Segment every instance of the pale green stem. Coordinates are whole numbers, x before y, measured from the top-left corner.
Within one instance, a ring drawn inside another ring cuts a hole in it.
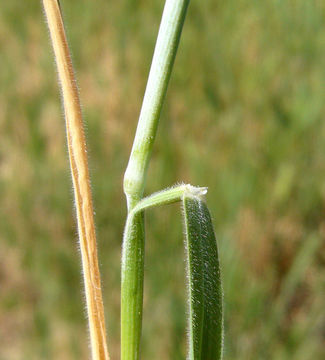
[[[160,114],[176,54],[189,0],[166,0],[154,54],[135,137],[128,165],[124,177],[124,191],[127,197],[128,211],[130,212],[143,195],[147,170],[157,129]],[[121,360],[138,360],[140,356],[140,345],[142,325],[144,254],[144,222],[143,213],[128,218],[124,238],[122,261],[121,310]]]
[[[132,208],[138,200],[142,197],[144,189],[147,170],[155,137],[162,106],[170,77],[178,46],[189,0],[167,0],[165,6],[160,27],[148,80],[133,146],[129,161],[124,178],[124,191],[127,197],[129,208]]]
[[[140,358],[140,345],[142,326],[143,289],[144,267],[144,243],[145,239],[144,228],[144,217],[142,212],[133,217],[128,216],[125,228],[123,241],[122,262],[121,305],[121,360],[131,360]]]

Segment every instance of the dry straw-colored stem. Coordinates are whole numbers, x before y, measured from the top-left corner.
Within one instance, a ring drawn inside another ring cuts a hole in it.
[[[101,289],[100,275],[99,271],[97,253],[95,228],[94,224],[92,198],[90,185],[87,155],[80,103],[65,32],[60,7],[58,0],[43,0],[44,7],[56,60],[59,78],[61,85],[64,103],[68,146],[70,163],[75,197],[82,262],[90,332],[92,355],[92,360],[108,360],[109,356],[106,343],[106,336],[104,312]]]

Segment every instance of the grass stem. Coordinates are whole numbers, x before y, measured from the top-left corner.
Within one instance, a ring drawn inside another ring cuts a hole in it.
[[[58,0],[43,0],[44,7],[49,29],[55,56],[64,104],[68,147],[73,184],[77,216],[83,271],[85,289],[89,324],[92,355],[92,360],[108,360],[109,356],[106,343],[106,336],[104,312],[102,297],[100,276],[98,263],[96,239],[91,191],[90,185],[87,155],[81,110],[78,91],[75,79],[61,12]]]
[[[124,191],[126,195],[129,214],[143,196],[147,170],[156,133],[161,110],[167,89],[179,42],[189,0],[166,0],[147,85],[139,118],[138,125],[128,165],[124,177]],[[144,263],[145,238],[144,229],[144,217],[142,213],[128,218],[132,223],[127,222],[124,235],[122,259],[121,312],[121,360],[137,360],[140,356],[140,345],[142,326],[143,289]]]
[[[124,191],[127,197],[129,208],[132,208],[138,200],[142,197],[144,189],[147,170],[156,133],[161,110],[167,89],[172,69],[176,55],[189,0],[166,0],[151,67],[137,127],[136,133],[128,165],[124,177]]]

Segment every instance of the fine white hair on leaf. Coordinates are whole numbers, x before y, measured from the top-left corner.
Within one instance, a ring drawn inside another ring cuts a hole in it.
[[[189,316],[188,317],[188,342],[189,348],[188,355],[188,359],[192,360],[197,359],[210,359],[219,360],[222,358],[223,338],[223,299],[220,270],[217,245],[213,229],[210,215],[205,203],[199,197],[191,196],[184,196],[183,203],[183,215],[185,235],[185,244],[187,257],[188,305]]]
[[[204,198],[204,197],[207,193],[208,192],[208,188],[206,187],[196,187],[189,184],[183,186],[185,186],[185,191],[184,195],[196,197],[200,198]]]

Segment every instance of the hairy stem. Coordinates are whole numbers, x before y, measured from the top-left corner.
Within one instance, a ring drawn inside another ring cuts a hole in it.
[[[104,312],[102,297],[100,276],[97,255],[96,236],[94,223],[92,199],[90,185],[87,155],[79,97],[73,70],[62,17],[58,0],[43,0],[44,7],[53,46],[64,103],[68,147],[76,207],[84,280],[90,333],[92,356],[92,360],[108,360],[109,356],[106,343],[106,336]]]
[[[140,355],[140,345],[142,326],[143,289],[144,267],[144,243],[145,239],[144,228],[144,213],[139,213],[134,216],[128,216],[127,222],[125,228],[123,243],[122,260],[121,308],[121,360],[139,359]]]

